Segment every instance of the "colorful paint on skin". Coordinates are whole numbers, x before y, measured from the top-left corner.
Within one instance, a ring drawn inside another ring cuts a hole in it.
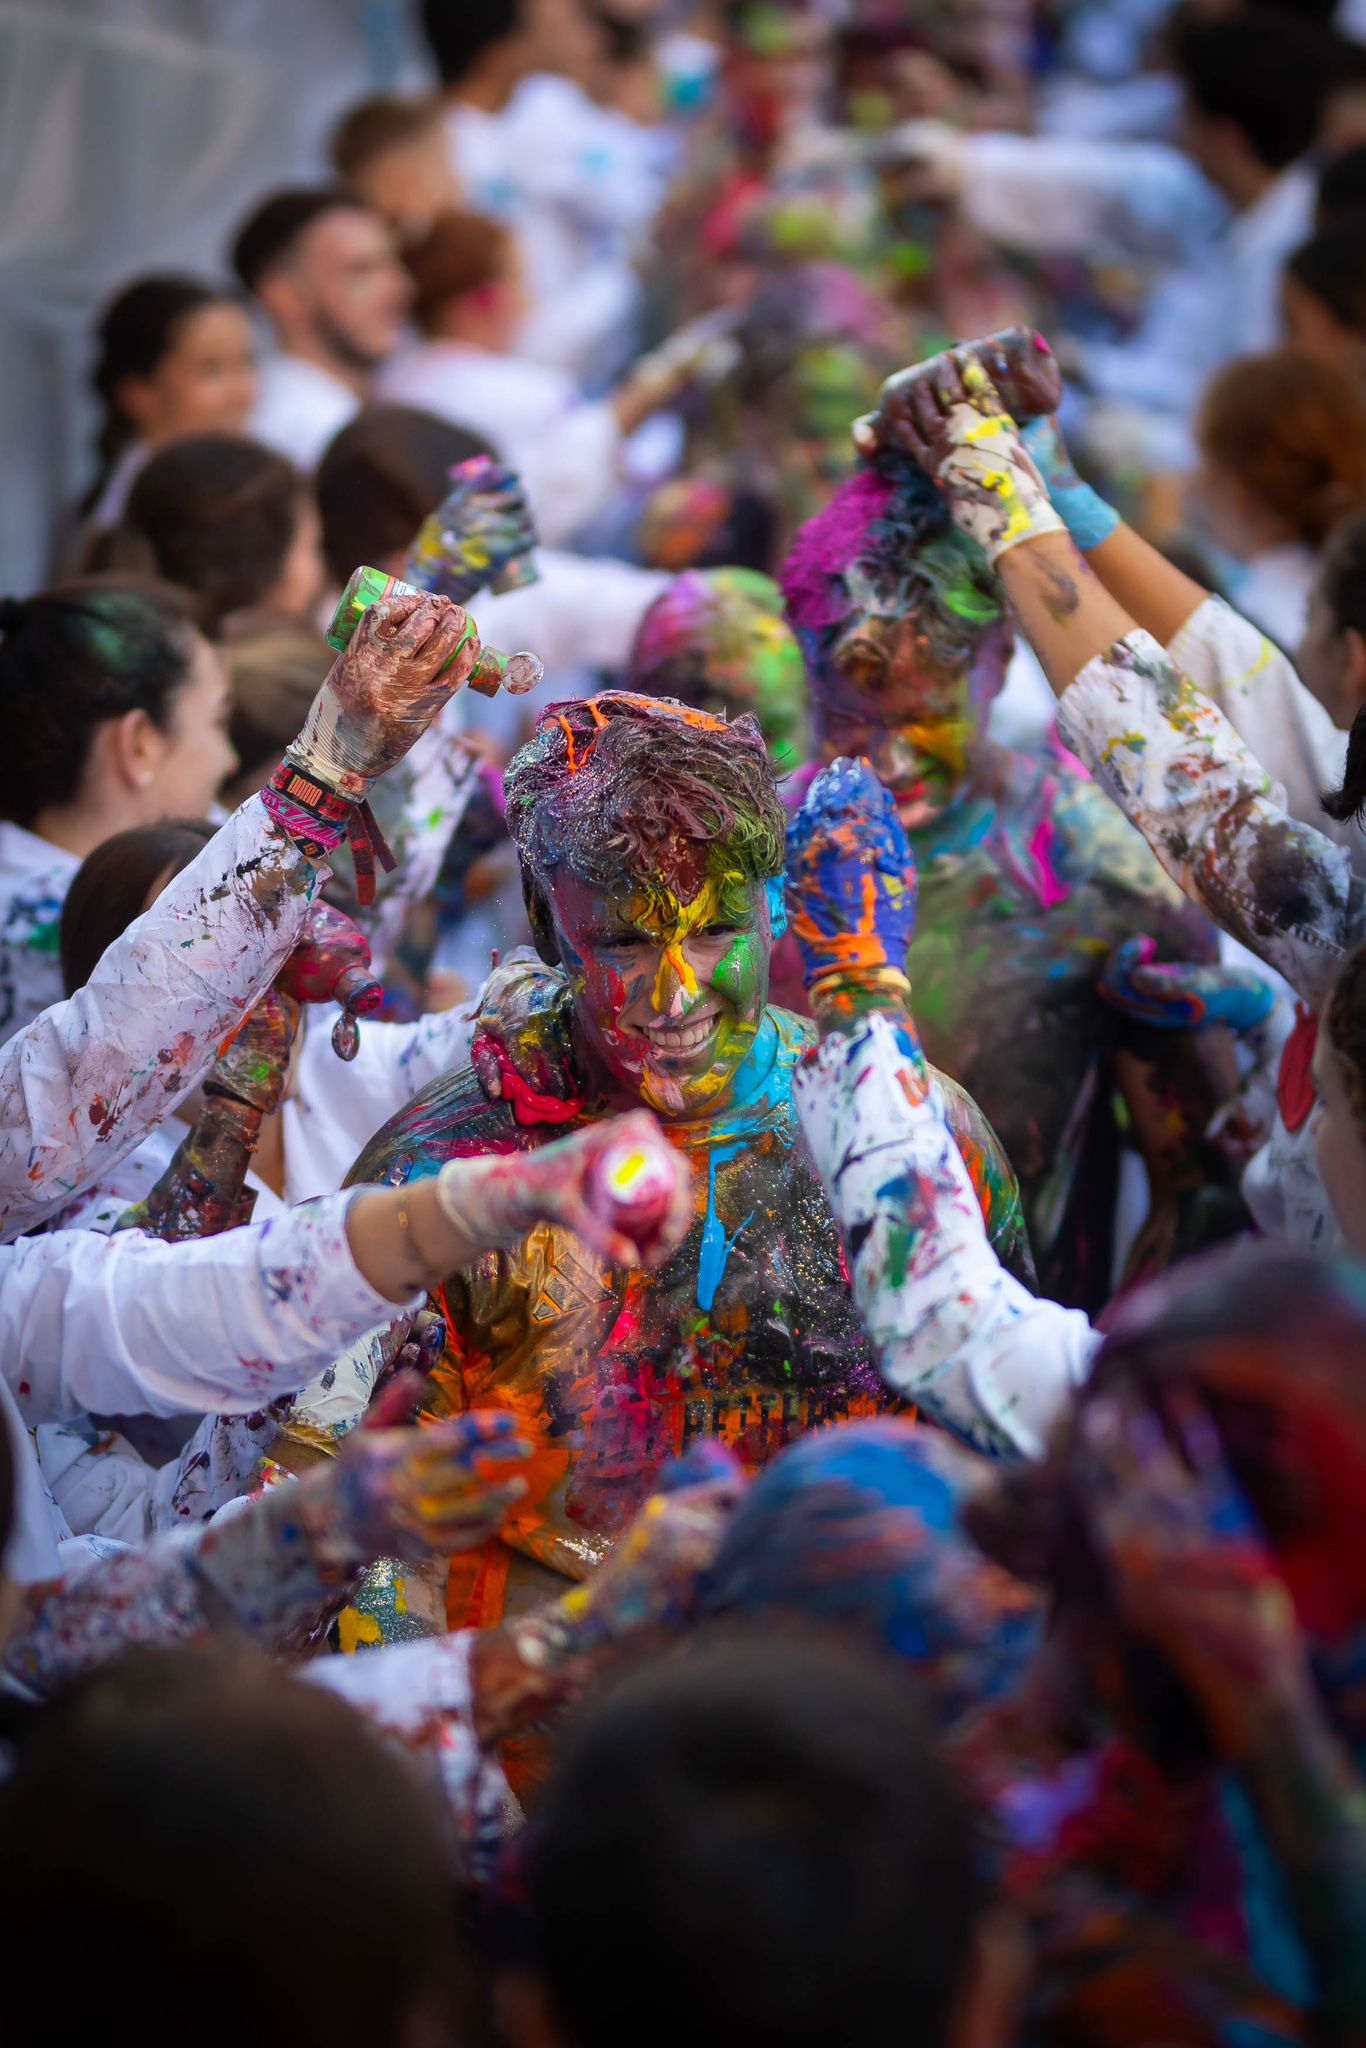
[[[1145,934],[1165,959],[1208,963],[1215,956],[1213,932],[1178,895],[1126,823],[1083,774],[1058,757],[1007,752],[987,737],[987,713],[1004,680],[1011,642],[1002,587],[980,550],[953,529],[939,493],[908,459],[890,452],[846,486],[797,538],[782,577],[788,613],[807,658],[815,734],[822,755],[868,758],[895,799],[919,875],[916,937],[905,960],[928,1057],[959,1078],[987,1115],[1018,1175],[1032,1242],[1048,1294],[1095,1311],[1110,1292],[1108,1217],[1112,1212],[1117,1158],[1107,1063],[1118,1026],[1097,993],[1106,962],[1124,940]],[[1203,1130],[1216,1104],[1201,1093],[1183,1106],[1193,1134]]]
[[[509,818],[522,853],[534,931],[546,955],[573,944],[562,966],[501,978],[501,1012],[481,1014],[479,1037],[500,1040],[539,1093],[583,1122],[655,1092],[664,1062],[644,1058],[626,1025],[635,1012],[673,1026],[718,1007],[709,1042],[671,1055],[679,1105],[665,1111],[664,1133],[692,1167],[695,1212],[686,1237],[663,1265],[651,1272],[609,1270],[565,1230],[541,1225],[520,1245],[452,1277],[440,1297],[451,1338],[428,1393],[434,1414],[493,1404],[512,1411],[535,1446],[528,1500],[501,1543],[452,1578],[452,1617],[496,1620],[513,1570],[521,1595],[536,1569],[582,1578],[625,1528],[664,1464],[695,1442],[715,1438],[755,1467],[802,1431],[889,1405],[849,1296],[837,1232],[795,1120],[790,1084],[811,1029],[765,1001],[771,923],[768,881],[782,869],[785,819],[762,738],[752,718],[729,725],[686,707],[616,693],[552,710],[508,773]],[[487,1100],[478,1072],[502,1085],[501,1064],[485,1057],[434,1085],[379,1133],[352,1170],[352,1178],[405,1179],[435,1173],[448,1157],[535,1147],[566,1125],[528,1122],[526,1101]],[[1007,1167],[977,1111],[959,1095],[956,1128],[1000,1179],[991,1228],[1005,1256],[1018,1253],[1018,1212]],[[629,973],[608,958],[613,931],[590,925],[608,907],[632,914]],[[680,928],[691,904],[733,921],[707,941]],[[697,982],[696,997],[666,955],[678,947]]]
[[[716,716],[750,712],[758,719],[776,772],[784,774],[801,765],[806,753],[807,695],[803,657],[782,614],[781,596],[773,579],[745,569],[724,568],[681,574],[644,614],[628,662],[626,683],[635,691],[679,700]]]

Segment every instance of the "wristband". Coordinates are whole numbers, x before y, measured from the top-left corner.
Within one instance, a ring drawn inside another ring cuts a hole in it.
[[[260,795],[266,810],[308,858],[321,862],[329,857],[346,835],[355,806],[300,769],[286,754]]]

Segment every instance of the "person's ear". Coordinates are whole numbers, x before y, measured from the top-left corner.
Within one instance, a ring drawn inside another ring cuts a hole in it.
[[[1020,2018],[1030,1978],[1030,1949],[1022,1920],[1013,1910],[998,1906],[988,1911],[975,1937],[972,1959],[946,2032],[946,2048],[1008,2048],[1018,2038]]]
[[[1355,628],[1349,627],[1344,629],[1342,636],[1343,654],[1343,700],[1349,727],[1357,712],[1366,704],[1366,634]]]
[[[289,335],[297,329],[304,312],[302,297],[292,276],[286,271],[282,271],[258,282],[255,296],[271,322],[283,335]]]
[[[523,866],[522,873],[523,896],[535,950],[542,961],[553,967],[561,966],[562,961],[549,904],[527,869]]]
[[[106,766],[124,789],[130,792],[144,791],[152,783],[164,749],[164,736],[145,711],[136,708],[108,722],[96,737],[96,746],[104,752]]]

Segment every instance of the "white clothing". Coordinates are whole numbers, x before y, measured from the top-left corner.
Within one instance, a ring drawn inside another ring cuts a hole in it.
[[[33,1468],[20,1487],[20,1519],[4,1562],[13,1577],[51,1577],[58,1568],[56,1545],[67,1533],[43,1492],[27,1429],[88,1410],[174,1415],[188,1409],[245,1413],[299,1387],[350,1343],[401,1311],[362,1277],[346,1242],[345,1219],[356,1190],[255,1226],[184,1244],[166,1244],[130,1231],[107,1241],[88,1231],[51,1233],[0,1248],[0,1409],[9,1422],[16,1460]]]
[[[269,356],[262,365],[259,397],[248,428],[251,436],[284,455],[305,476],[315,470],[330,441],[359,411],[363,402],[350,385],[319,365],[303,358],[282,353]]]
[[[30,1230],[65,1206],[80,1188],[102,1176],[181,1100],[209,1063],[219,1042],[276,974],[302,937],[309,905],[328,871],[308,860],[253,797],[242,806],[148,909],[107,949],[82,990],[43,1012],[0,1049],[0,1241]]]
[[[1099,1338],[1081,1313],[1035,1297],[1002,1268],[988,1239],[979,1203],[911,1029],[875,1014],[847,1036],[831,1035],[794,1071],[793,1096],[803,1131],[842,1235],[856,1303],[888,1384],[969,1446],[996,1456],[1037,1456],[1072,1391],[1087,1375]]]
[[[85,522],[86,530],[96,532],[111,528],[121,521],[132,484],[153,450],[142,441],[134,441],[117,457]]]
[[[400,349],[379,374],[376,391],[382,398],[423,409],[487,438],[505,462],[520,473],[540,536],[552,547],[568,539],[606,506],[618,488],[622,433],[608,403],[582,401],[577,383],[566,373],[520,356],[502,355],[454,341],[415,342]]]
[[[1317,577],[1318,559],[1314,551],[1301,543],[1289,543],[1262,551],[1245,562],[1233,583],[1233,597],[1239,610],[1293,658],[1302,640],[1307,626],[1309,600]]]
[[[52,1004],[62,1000],[63,986],[58,947],[61,912],[69,886],[81,863],[80,858],[12,822],[0,821],[0,1044],[7,1040]]]

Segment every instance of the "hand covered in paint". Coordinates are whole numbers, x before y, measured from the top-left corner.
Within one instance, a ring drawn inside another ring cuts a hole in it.
[[[536,542],[535,524],[518,474],[492,458],[481,455],[451,469],[450,488],[440,506],[424,522],[413,543],[404,578],[427,591],[464,604],[486,586],[500,587],[500,580],[517,564],[516,581],[524,583],[535,577],[531,559]]]
[[[279,1108],[299,1020],[299,1003],[290,995],[274,987],[267,989],[233,1035],[220,1050],[205,1083],[205,1094],[235,1098],[267,1116]]]
[[[1108,1005],[1136,1021],[1171,1030],[1189,1030],[1223,1024],[1242,1034],[1256,1028],[1271,1013],[1275,998],[1271,987],[1252,971],[1215,963],[1156,963],[1156,944],[1150,937],[1138,936],[1125,941],[1111,954],[1099,984],[1099,994]]]
[[[534,1151],[448,1163],[438,1178],[438,1199],[451,1226],[474,1242],[513,1244],[537,1223],[550,1223],[569,1230],[609,1265],[620,1267],[660,1265],[684,1238],[692,1218],[692,1182],[687,1162],[668,1142],[652,1113],[640,1110],[595,1125]]]
[[[1043,478],[1050,498],[1078,549],[1087,554],[1108,539],[1120,524],[1120,514],[1076,471],[1054,415],[1034,419],[1022,429],[1021,440]]]
[[[490,1099],[507,1101],[519,1125],[569,1121],[581,1108],[580,1087],[572,1066],[571,998],[563,971],[548,966],[527,947],[510,952],[490,974],[481,992],[471,1055],[483,1090]]]
[[[916,875],[914,861],[891,796],[866,760],[839,759],[817,776],[787,833],[787,894],[789,925],[800,949],[807,988],[814,1000],[838,985],[894,974],[904,977],[905,961],[915,930]]]
[[[287,750],[287,759],[337,795],[356,802],[364,800],[371,782],[402,759],[452,696],[472,675],[482,655],[478,632],[462,608],[441,596],[390,596],[366,607],[344,652],[339,655],[309,711],[302,732]]]
[[[1170,1434],[1154,1412],[1132,1396],[1110,1395],[1083,1402],[1079,1415],[1081,1446],[1076,1462],[1086,1521],[1097,1552],[1108,1570],[1116,1613],[1125,1628],[1155,1647],[1194,1693],[1222,1755],[1235,1756],[1245,1748],[1260,1714],[1308,1698],[1309,1681],[1291,1597],[1252,1514],[1227,1465],[1214,1423],[1193,1395],[1172,1393]]]
[[[516,1432],[515,1418],[499,1410],[476,1411],[429,1427],[358,1429],[346,1437],[334,1461],[303,1474],[292,1494],[315,1560],[326,1569],[345,1571],[383,1556],[398,1556],[413,1564],[476,1547],[495,1535],[525,1493],[527,1483],[510,1468],[532,1456],[531,1447]]]
[[[303,942],[290,956],[276,981],[276,987],[302,1003],[338,1003],[344,1014],[333,1027],[332,1042],[340,1058],[353,1059],[359,1044],[355,1018],[375,1013],[383,1002],[383,989],[371,971],[371,954],[368,940],[352,920],[321,899],[310,908]]]
[[[562,1650],[572,1655],[584,1655],[686,1625],[694,1609],[702,1576],[710,1569],[748,1482],[735,1456],[714,1441],[699,1446],[661,1473],[658,1486],[597,1572],[551,1611],[563,1634]]]
[[[994,384],[972,347],[953,349],[893,377],[884,385],[875,412],[854,423],[854,437],[860,452],[869,457],[888,445],[911,455],[942,488],[956,524],[994,561],[1017,544],[1066,530]]]

